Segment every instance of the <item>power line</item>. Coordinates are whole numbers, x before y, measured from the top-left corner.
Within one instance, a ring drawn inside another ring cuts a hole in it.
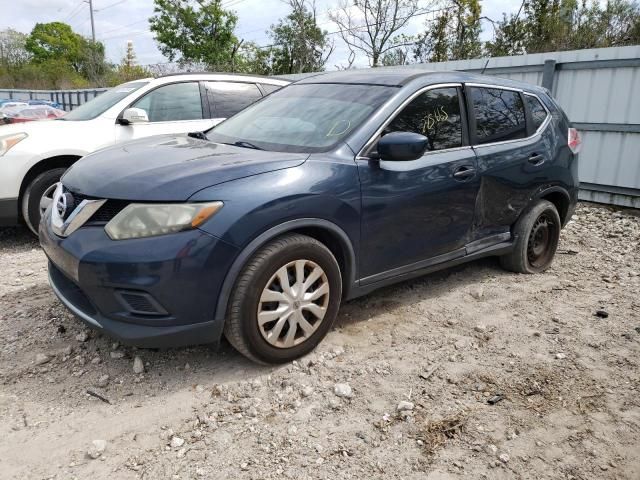
[[[108,9],[121,4],[127,1],[128,0],[121,0],[106,6],[99,9],[95,9],[95,12],[100,12],[104,10]]]

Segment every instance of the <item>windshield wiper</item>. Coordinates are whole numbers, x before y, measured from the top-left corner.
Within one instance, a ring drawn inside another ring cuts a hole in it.
[[[237,141],[233,143],[226,143],[227,145],[240,146],[238,147],[249,148],[259,150],[263,150],[263,149],[249,142],[245,141]]]
[[[208,140],[208,138],[204,133],[200,131],[195,131],[197,132],[190,132],[187,134],[189,137],[203,140]]]

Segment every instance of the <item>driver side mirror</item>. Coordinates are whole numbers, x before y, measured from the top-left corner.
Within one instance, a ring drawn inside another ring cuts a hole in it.
[[[148,123],[149,121],[147,113],[144,109],[138,108],[126,108],[122,114],[120,121],[121,125],[128,125],[138,123]]]
[[[377,150],[380,160],[391,161],[407,161],[416,160],[422,157],[428,147],[428,138],[420,134],[412,132],[392,132],[385,135],[378,141]]]

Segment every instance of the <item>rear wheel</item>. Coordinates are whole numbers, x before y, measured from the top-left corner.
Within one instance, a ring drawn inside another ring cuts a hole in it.
[[[52,203],[55,187],[66,170],[65,168],[56,168],[44,172],[35,177],[26,187],[22,199],[22,215],[25,222],[28,227],[34,234],[38,235],[38,228],[40,221],[42,215],[48,206]]]
[[[329,249],[317,240],[301,234],[290,234],[275,240],[264,247],[253,256],[240,274],[230,300],[225,328],[225,336],[240,353],[257,362],[264,363],[285,363],[310,352],[328,333],[337,315],[342,294],[340,269],[335,258]]]
[[[520,273],[538,273],[544,271],[552,264],[559,242],[561,226],[561,221],[556,208],[550,201],[541,200],[522,215],[515,225],[513,233],[516,238],[515,248],[511,253],[501,257],[501,264],[505,269]]]

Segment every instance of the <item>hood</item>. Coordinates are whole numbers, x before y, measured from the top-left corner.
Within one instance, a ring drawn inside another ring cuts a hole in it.
[[[182,135],[153,137],[107,148],[86,156],[71,167],[62,178],[63,184],[73,192],[92,197],[136,201],[184,201],[201,189],[240,178],[296,166],[304,162],[309,154],[271,152],[214,143]]]

